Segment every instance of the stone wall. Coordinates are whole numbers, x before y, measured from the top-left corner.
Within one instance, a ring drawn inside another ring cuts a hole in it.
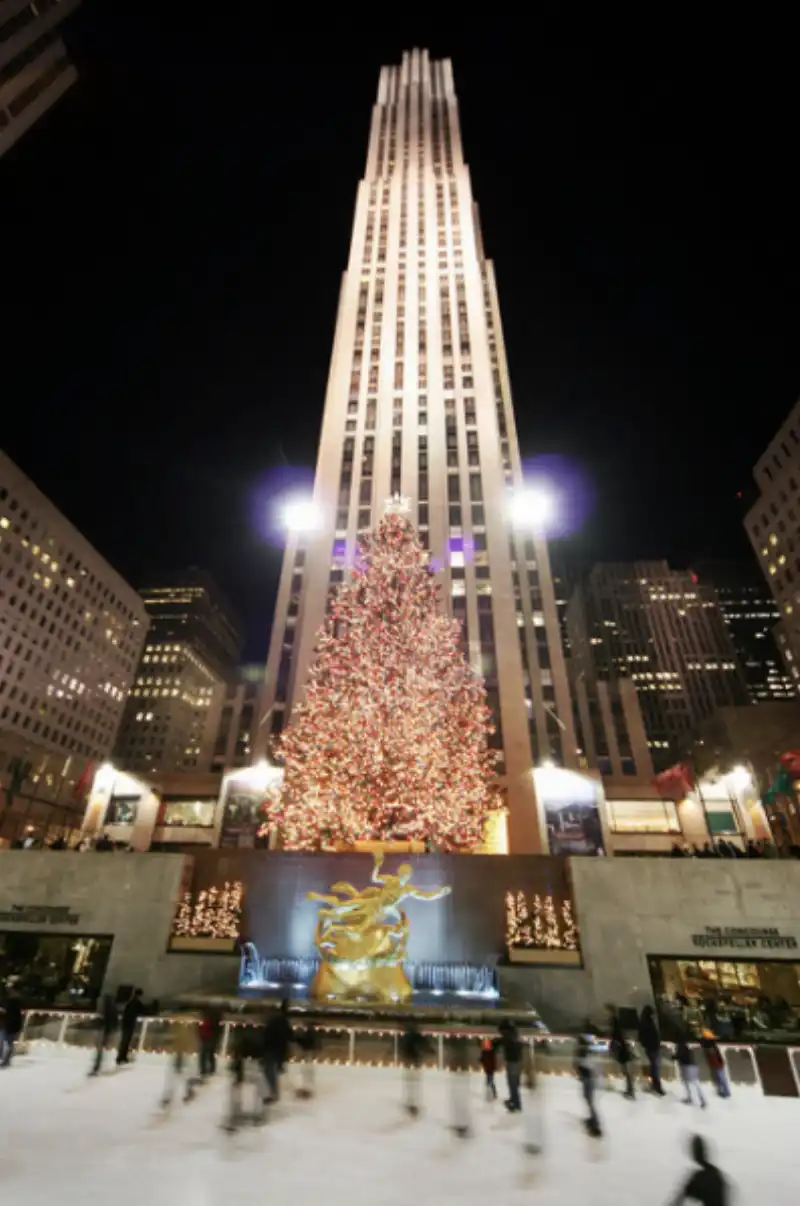
[[[56,934],[112,936],[113,940],[104,988],[113,991],[119,984],[137,984],[149,995],[159,996],[167,962],[177,957],[166,953],[175,908],[183,884],[185,857],[166,854],[85,854],[31,850],[0,852],[0,912],[6,913],[15,906],[68,908],[79,917],[75,924],[41,924],[1,920],[0,930]]]

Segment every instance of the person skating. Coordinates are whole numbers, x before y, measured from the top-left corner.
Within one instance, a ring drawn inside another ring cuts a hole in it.
[[[120,1030],[120,1039],[116,1063],[120,1065],[129,1063],[129,1054],[137,1022],[144,1012],[142,988],[136,988],[123,1009]]]
[[[276,1102],[279,1098],[279,1076],[283,1072],[288,1056],[290,1043],[292,1039],[292,1031],[288,1016],[289,1002],[284,999],[279,1008],[269,1015],[263,1033],[263,1069],[269,1095],[265,1099],[265,1104]]]
[[[480,1056],[480,1062],[485,1078],[486,1097],[488,1101],[495,1101],[497,1097],[497,1090],[495,1082],[495,1075],[497,1068],[497,1056],[494,1042],[488,1037],[482,1041]]]
[[[404,1070],[404,1106],[410,1117],[415,1117],[420,1113],[421,1103],[421,1067],[423,1058],[428,1048],[428,1043],[414,1020],[407,1023],[399,1042],[399,1054]]]
[[[196,1086],[201,1080],[192,1074],[191,1070],[193,1058],[198,1049],[198,1027],[194,1018],[176,1019],[173,1023],[171,1035],[171,1046],[172,1058],[168,1061],[166,1082],[161,1104],[165,1110],[171,1105],[177,1085],[182,1082],[184,1089],[183,1099],[186,1104],[194,1098]]]
[[[639,1025],[639,1041],[645,1053],[648,1063],[648,1070],[652,1091],[658,1095],[665,1095],[660,1076],[661,1046],[661,1038],[657,1020],[653,1006],[648,1004],[643,1008]]]
[[[309,1022],[296,1036],[296,1042],[301,1054],[301,1084],[296,1093],[297,1098],[308,1099],[313,1098],[315,1081],[315,1066],[314,1057],[319,1045],[317,1033],[313,1025]]]
[[[14,988],[10,988],[3,1009],[2,1033],[0,1031],[0,1067],[7,1068],[10,1064],[14,1049],[14,1044],[18,1039],[22,1029],[23,1021],[21,1002]]]
[[[199,1069],[201,1077],[205,1078],[214,1075],[216,1071],[216,1055],[221,1027],[220,1011],[210,1006],[203,1009],[198,1030],[199,1038]]]
[[[263,1095],[263,1088],[259,1077],[253,1075],[252,1065],[263,1060],[263,1044],[252,1027],[235,1026],[231,1029],[230,1052],[230,1092],[228,1112],[222,1126],[227,1132],[235,1132],[245,1121],[259,1126],[266,1121],[266,1099]],[[246,1085],[251,1087],[253,1099],[253,1110],[248,1113],[243,1108],[243,1095]]]
[[[602,1131],[595,1105],[595,1097],[597,1085],[597,1075],[593,1051],[594,1043],[593,1037],[586,1032],[578,1036],[576,1047],[574,1065],[576,1074],[581,1084],[582,1093],[588,1109],[588,1115],[584,1124],[589,1134],[595,1137],[601,1137]]]
[[[471,1117],[469,1091],[470,1056],[468,1039],[464,1036],[456,1035],[450,1040],[450,1052],[451,1074],[450,1082],[451,1092],[452,1128],[458,1138],[468,1138],[471,1132]]]
[[[606,1008],[609,1019],[610,1029],[610,1053],[619,1066],[625,1080],[626,1086],[624,1096],[631,1101],[635,1098],[635,1092],[631,1068],[633,1060],[633,1053],[624,1033],[617,1008],[610,1003]]]
[[[539,1155],[543,1149],[543,1116],[542,1103],[539,1095],[541,1091],[535,1065],[535,1046],[531,1043],[523,1043],[522,1076],[522,1085],[525,1091],[526,1105],[523,1115],[524,1149],[528,1155]]]
[[[105,994],[102,1004],[100,1016],[98,1023],[98,1035],[95,1056],[89,1075],[93,1076],[98,1075],[101,1069],[104,1050],[109,1045],[118,1025],[118,1014],[115,1000],[111,994]]]
[[[700,1045],[704,1052],[709,1071],[719,1097],[726,1098],[732,1096],[726,1070],[724,1057],[717,1043],[716,1038],[712,1031],[707,1029],[702,1032],[700,1039]]]
[[[701,1206],[729,1206],[730,1196],[727,1182],[718,1167],[709,1160],[705,1141],[699,1134],[691,1138],[690,1150],[693,1161],[698,1166],[672,1200],[669,1206],[679,1206],[688,1200],[701,1203]]]
[[[699,1080],[699,1071],[694,1054],[689,1044],[689,1036],[685,1030],[679,1037],[676,1043],[674,1057],[679,1069],[679,1073],[686,1093],[683,1103],[689,1105],[693,1104],[692,1097],[692,1087],[695,1088],[700,1107],[705,1109],[706,1103]]]
[[[510,1019],[504,1019],[499,1026],[500,1038],[499,1044],[505,1065],[509,1097],[504,1104],[509,1112],[521,1112],[522,1104],[520,1096],[520,1083],[522,1071],[523,1047],[516,1025]]]

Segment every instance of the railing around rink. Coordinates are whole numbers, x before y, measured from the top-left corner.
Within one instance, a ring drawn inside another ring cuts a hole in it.
[[[399,1043],[403,1027],[369,1025],[348,1026],[313,1022],[318,1042],[313,1062],[324,1065],[390,1067],[399,1065]],[[25,1012],[20,1041],[23,1048],[40,1046],[52,1049],[94,1049],[98,1043],[100,1018],[97,1014],[50,1010],[30,1010]],[[456,1058],[450,1039],[466,1038],[475,1044],[474,1065],[478,1068],[478,1046],[481,1040],[498,1034],[494,1026],[464,1026],[455,1031],[443,1024],[419,1027],[429,1042],[423,1065],[433,1069],[450,1070]],[[573,1076],[574,1036],[523,1031],[525,1041],[534,1044],[536,1072],[557,1076]],[[146,1057],[158,1057],[170,1053],[175,1026],[196,1024],[196,1019],[178,1015],[144,1017],[137,1022],[131,1051]],[[764,1092],[753,1044],[720,1043],[731,1085],[756,1087]],[[611,1082],[619,1077],[619,1067],[609,1053],[607,1040],[598,1039],[594,1053],[600,1079]],[[259,1023],[247,1019],[224,1021],[218,1055],[225,1059],[233,1030],[240,1027],[257,1030]],[[677,1066],[671,1057],[672,1045],[665,1042],[662,1046],[661,1077],[666,1083],[678,1079]],[[800,1095],[800,1046],[787,1046],[788,1064]],[[634,1043],[640,1075],[645,1075],[646,1058]],[[698,1058],[701,1081],[711,1081],[705,1059]],[[109,1048],[114,1051],[118,1032],[110,1039]],[[302,1015],[294,1020],[303,1025]]]

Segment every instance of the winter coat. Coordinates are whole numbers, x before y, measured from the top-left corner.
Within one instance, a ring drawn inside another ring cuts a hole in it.
[[[8,1034],[18,1034],[22,1028],[22,1009],[19,1001],[14,998],[9,998],[4,1005],[4,1017],[3,1024],[4,1028]]]
[[[264,1030],[264,1052],[267,1057],[274,1059],[280,1068],[284,1065],[288,1056],[290,1042],[292,1038],[292,1029],[286,1014],[282,1011],[278,1011],[268,1020]]]
[[[724,1068],[724,1059],[720,1049],[714,1039],[704,1037],[700,1039],[700,1044],[705,1054],[706,1061],[710,1070],[717,1071]]]
[[[618,1016],[615,1016],[612,1025],[610,1048],[611,1053],[614,1059],[623,1066],[631,1061],[632,1055],[631,1049],[626,1039]]]
[[[658,1051],[660,1047],[660,1035],[657,1023],[653,1012],[643,1012],[640,1020],[639,1029],[639,1041],[645,1052]]]
[[[482,1048],[480,1055],[480,1063],[483,1070],[486,1074],[492,1074],[496,1071],[497,1065],[497,1057],[494,1047]]]
[[[428,1048],[427,1039],[416,1029],[407,1029],[401,1036],[399,1044],[399,1053],[404,1062],[415,1066],[419,1064]]]
[[[134,996],[128,1000],[124,1007],[122,1015],[122,1025],[124,1029],[134,1029],[137,1019],[144,1013],[144,1007],[141,998]]]
[[[686,1038],[681,1036],[677,1041],[673,1058],[680,1067],[691,1067],[696,1066],[696,1062],[694,1054],[690,1047]]]
[[[514,1026],[503,1027],[500,1042],[500,1046],[506,1065],[521,1063],[523,1055],[523,1046],[518,1032]]]

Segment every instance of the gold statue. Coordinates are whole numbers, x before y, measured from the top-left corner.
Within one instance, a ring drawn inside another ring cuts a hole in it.
[[[380,875],[384,854],[375,853],[371,885],[360,891],[347,882],[332,885],[331,894],[308,893],[307,899],[318,900],[326,906],[319,909],[314,939],[322,961],[311,985],[311,996],[325,998],[365,998],[383,1001],[403,1001],[411,995],[412,988],[404,970],[409,927],[408,918],[400,906],[405,899],[436,900],[450,893],[449,886],[424,891],[411,884],[413,869],[409,863],[401,864],[396,875]]]

